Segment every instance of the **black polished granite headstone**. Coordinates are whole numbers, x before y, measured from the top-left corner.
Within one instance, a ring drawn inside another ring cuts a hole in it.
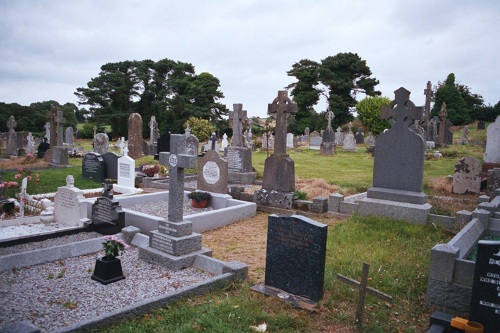
[[[103,181],[106,177],[106,168],[104,160],[102,156],[97,153],[91,152],[86,154],[83,158],[82,163],[82,178],[88,179],[96,181]]]
[[[103,160],[104,160],[105,166],[105,178],[107,179],[111,179],[116,180],[118,176],[118,160],[120,156],[112,152],[105,152],[107,153],[101,155]]]
[[[287,216],[270,215],[268,219],[267,250],[266,254],[265,285],[271,287],[280,289],[287,293],[299,296],[318,302],[323,296],[323,289],[327,234],[327,225],[322,224],[305,217],[297,215]]]
[[[125,212],[123,212],[121,207],[117,201],[112,200],[112,198],[106,197],[99,197],[92,206],[92,210],[91,223],[92,229],[100,233],[105,234],[114,234],[120,232],[125,226]]]
[[[484,333],[496,333],[500,332],[500,241],[479,241],[477,247],[477,254],[474,272],[469,320],[477,322],[484,326]]]
[[[159,160],[159,154],[162,152],[170,152],[170,133],[168,133],[160,136],[157,141],[157,152],[154,156],[155,161],[156,160]]]

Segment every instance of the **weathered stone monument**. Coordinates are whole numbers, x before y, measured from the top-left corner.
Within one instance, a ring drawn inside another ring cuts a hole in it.
[[[17,134],[16,136],[15,128],[17,125],[16,121],[14,116],[10,116],[8,122],[7,121],[7,126],[9,130],[7,136],[7,147],[6,149],[7,155],[13,156],[17,156]]]
[[[426,223],[431,206],[427,202],[427,196],[422,192],[423,186],[423,179],[425,142],[423,138],[409,128],[415,119],[419,119],[422,115],[421,108],[416,106],[409,100],[410,92],[402,87],[395,91],[395,98],[390,105],[381,109],[381,117],[385,119],[394,118],[391,128],[377,137],[377,143],[374,158],[373,184],[367,193],[367,198],[361,200],[359,204],[359,214],[364,215],[377,215],[406,220],[415,223]]]
[[[65,133],[65,143],[68,145],[73,145],[74,141],[74,136],[73,127],[70,126],[66,128]]]
[[[467,125],[465,125],[462,129],[462,135],[459,142],[463,145],[468,145],[469,143],[469,139],[468,135],[470,131]]]
[[[368,134],[368,136],[365,141],[366,144],[370,146],[375,145],[375,137],[374,137],[372,132],[370,131]]]
[[[483,156],[482,177],[484,179],[489,178],[489,172],[496,168],[500,168],[500,116],[497,116],[496,120],[487,127],[486,134],[487,138],[485,152]],[[490,193],[495,191],[493,184],[489,184],[490,182],[488,179],[488,185],[487,185],[489,194]]]
[[[26,140],[26,154],[33,155],[35,154],[35,141],[31,132],[29,132],[27,137]]]
[[[464,157],[459,160],[455,165],[455,169],[453,179],[452,192],[457,194],[472,193],[480,193],[481,181],[481,162],[475,158],[469,157]]]
[[[439,131],[438,136],[439,142],[439,146],[443,147],[446,146],[446,125],[447,115],[446,104],[444,101],[441,106],[440,112],[439,115]]]
[[[335,141],[336,145],[342,145],[344,139],[344,135],[342,131],[342,128],[340,126],[336,129],[335,136]]]
[[[195,257],[200,254],[210,254],[211,250],[202,248],[201,235],[192,232],[192,222],[183,219],[184,185],[184,169],[189,168],[194,168],[196,165],[197,155],[186,155],[186,137],[181,134],[172,134],[170,139],[171,141],[170,152],[164,152],[160,153],[160,163],[164,165],[169,165],[170,169],[170,181],[168,197],[168,216],[166,220],[162,219],[158,221],[158,230],[152,231],[149,242],[149,247],[141,247],[139,251],[139,258],[152,263],[158,263],[172,270],[179,270],[183,268],[192,266]]]
[[[143,157],[143,151],[142,147],[143,143],[143,123],[141,115],[137,113],[131,113],[128,119],[128,144],[129,154],[131,158],[136,159]]]
[[[233,135],[231,145],[224,150],[224,158],[228,161],[229,178],[229,182],[236,184],[252,184],[256,177],[256,172],[253,171],[252,162],[252,150],[248,147],[243,147],[242,138],[243,137],[242,132],[244,124],[247,120],[247,116],[246,111],[244,111],[241,104],[233,104],[233,111],[230,111],[229,117],[233,127]]]
[[[255,192],[255,201],[259,204],[285,208],[291,208],[292,204],[293,192],[295,189],[295,179],[294,162],[286,152],[287,116],[296,112],[297,105],[288,97],[287,91],[279,91],[278,95],[268,107],[268,114],[275,114],[276,120],[274,150],[273,154],[265,160],[262,189]]]
[[[304,303],[312,305],[321,300],[323,296],[323,290],[326,254],[327,226],[300,215],[284,216],[270,215],[268,219],[267,249],[266,254],[265,283],[252,286],[253,290],[272,296],[276,296],[297,305]]]
[[[329,109],[326,113],[325,117],[327,118],[328,124],[326,129],[323,134],[322,139],[322,141],[320,145],[320,150],[319,154],[322,155],[336,155],[335,133],[331,127],[331,123],[335,116],[333,112]]]
[[[187,137],[186,135],[186,153],[189,155],[193,155],[197,156],[199,152],[199,141],[197,137],[191,134],[190,133]]]
[[[342,150],[344,151],[357,152],[356,141],[354,135],[352,131],[352,122],[349,122],[348,127],[348,132],[345,134],[342,145]]]
[[[66,185],[64,186],[58,187],[54,201],[54,215],[55,221],[65,226],[73,227],[82,226],[88,222],[87,213],[87,207],[84,203],[85,199],[82,191],[74,186],[74,178],[71,174],[66,177]]]
[[[432,86],[431,81],[428,81],[427,84],[426,89],[424,89],[425,101],[423,125],[423,127],[426,133],[426,141],[431,141],[435,142],[435,140],[433,136],[433,125],[430,121],[430,113],[431,109],[430,106],[433,95]]]
[[[109,138],[107,134],[103,133],[98,133],[94,136],[93,143],[93,152],[100,154],[104,154],[108,151],[109,143]]]
[[[199,190],[218,193],[227,194],[228,192],[228,162],[220,156],[216,150],[207,150],[204,155],[198,159],[197,188]]]
[[[56,136],[56,146],[50,146],[50,165],[53,167],[65,167],[69,165],[68,158],[68,148],[64,146],[63,139],[64,132],[63,130],[63,126],[66,120],[63,116],[63,111],[58,110],[56,113],[56,117],[53,119],[56,125],[51,127],[51,130],[54,126],[57,130],[54,136]],[[51,135],[52,138],[52,132]]]

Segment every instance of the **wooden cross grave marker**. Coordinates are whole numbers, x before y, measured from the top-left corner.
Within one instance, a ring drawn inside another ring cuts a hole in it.
[[[356,322],[361,324],[365,300],[366,293],[367,293],[389,303],[392,302],[392,297],[371,287],[367,286],[370,265],[367,263],[363,263],[363,269],[361,278],[360,282],[356,280],[347,277],[341,274],[337,274],[337,279],[343,282],[355,287],[359,289],[359,296],[356,313]]]

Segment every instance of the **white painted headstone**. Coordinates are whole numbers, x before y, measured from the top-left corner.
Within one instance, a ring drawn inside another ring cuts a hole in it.
[[[117,184],[113,184],[113,191],[126,194],[133,193],[137,193],[142,191],[142,190],[135,188],[135,160],[127,155],[127,149],[124,149],[124,155],[118,159]]]
[[[227,146],[228,148],[229,142],[227,138],[227,135],[228,134],[224,133],[223,138],[221,144],[221,146],[220,151],[224,151]]]
[[[293,141],[293,133],[287,133],[286,143],[286,147],[289,148],[294,148]]]
[[[69,175],[66,178],[66,185],[64,186],[58,187],[54,201],[54,220],[60,224],[67,226],[82,226],[88,221],[87,214],[87,205],[84,203],[85,199],[82,191],[74,186],[74,180],[73,176]]]

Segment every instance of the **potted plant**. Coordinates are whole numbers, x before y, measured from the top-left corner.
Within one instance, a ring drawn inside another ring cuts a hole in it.
[[[199,191],[193,191],[188,194],[188,198],[192,200],[192,206],[196,208],[205,208],[207,205],[208,201],[211,197],[211,195],[209,192]]]
[[[156,164],[146,164],[141,167],[141,171],[149,177],[154,177],[154,175],[160,171],[160,166]]]
[[[94,272],[91,278],[105,285],[125,278],[122,271],[121,262],[117,257],[125,252],[129,247],[124,241],[114,236],[104,236],[103,249],[104,247],[105,256],[101,258],[97,258],[96,261]]]

